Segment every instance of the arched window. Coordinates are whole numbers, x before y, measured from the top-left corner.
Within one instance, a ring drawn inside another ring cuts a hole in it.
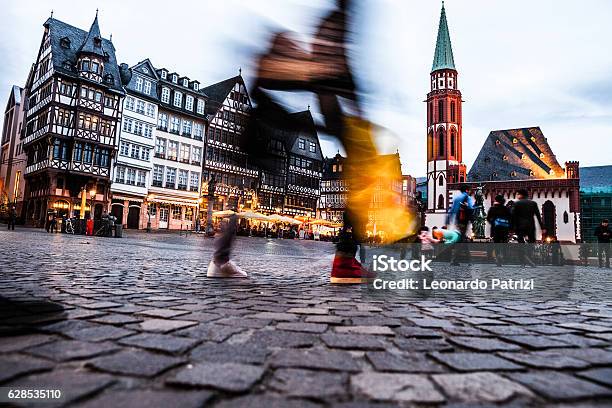
[[[431,124],[433,121],[433,102],[430,102],[428,105],[428,124]]]
[[[563,217],[563,221],[566,225],[569,221],[569,216],[567,212],[568,211],[564,211]]]
[[[453,100],[451,103],[451,122],[455,122],[456,120],[456,112],[455,103]]]
[[[427,142],[427,154],[428,160],[431,160],[433,157],[433,133],[431,130],[428,135]]]
[[[439,100],[438,103],[438,122],[444,122],[444,102],[443,100]]]
[[[445,151],[445,140],[444,142],[445,136],[444,131],[443,129],[439,129],[438,134],[438,154],[439,156],[443,156]]]
[[[439,186],[443,186],[444,184],[443,176],[441,174],[438,179],[438,184]]]
[[[451,150],[451,155],[454,157],[456,157],[456,132],[453,130],[452,129],[451,136],[450,144]]]
[[[438,197],[438,203],[437,208],[440,209],[444,209],[444,197],[441,193]]]

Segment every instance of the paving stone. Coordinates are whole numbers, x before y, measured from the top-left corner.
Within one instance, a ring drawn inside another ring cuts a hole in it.
[[[284,348],[298,348],[311,346],[315,343],[316,338],[313,334],[296,332],[283,332],[275,330],[261,330],[252,334],[249,341],[266,346]]]
[[[536,392],[543,395],[547,398],[553,400],[571,400],[585,398],[607,397],[612,396],[612,389],[598,385],[592,382],[575,377],[569,374],[557,372],[535,372],[533,373],[515,373],[507,374],[511,379],[521,383]]]
[[[133,336],[123,338],[117,342],[124,345],[137,347],[170,353],[181,354],[200,342],[194,339],[169,335],[153,333],[141,333]]]
[[[596,368],[588,370],[575,373],[581,377],[603,384],[608,386],[612,386],[612,368]]]
[[[439,373],[445,371],[443,367],[437,363],[427,358],[426,354],[414,353],[397,354],[384,351],[385,352],[369,352],[366,354],[367,358],[372,364],[377,371],[400,372],[427,373]]]
[[[121,304],[109,301],[101,301],[97,302],[82,304],[80,305],[84,308],[91,309],[107,309],[121,306]]]
[[[44,360],[20,355],[8,355],[6,356],[0,356],[0,382],[6,381],[18,376],[26,374],[48,370],[53,368],[54,364]]]
[[[163,319],[149,319],[144,321],[139,325],[142,330],[148,331],[166,333],[176,330],[196,325],[198,323],[194,321],[175,320]]]
[[[7,353],[22,350],[30,347],[47,343],[51,342],[57,339],[57,337],[51,335],[41,334],[25,334],[27,335],[10,336],[4,337],[0,337],[0,353]]]
[[[204,406],[207,401],[211,399],[214,394],[208,391],[170,390],[150,390],[133,389],[129,390],[114,390],[106,392],[82,404],[77,405],[80,408],[98,408],[121,407],[135,407],[158,408],[178,407],[183,408],[199,408]]]
[[[341,333],[365,334],[372,335],[382,335],[393,336],[395,335],[394,331],[390,328],[386,326],[338,326],[334,328],[336,332]]]
[[[239,327],[225,326],[213,323],[200,323],[195,326],[174,332],[173,335],[190,337],[199,340],[221,342],[233,335],[245,331],[245,328]]]
[[[612,332],[612,326],[605,326],[594,324],[586,323],[571,322],[567,323],[562,323],[558,326],[571,329],[577,329],[582,331],[591,332],[597,333]]]
[[[533,349],[545,349],[558,347],[567,347],[569,344],[556,340],[556,336],[551,337],[547,336],[539,335],[526,335],[524,336],[503,336],[502,338],[510,342],[515,343]]]
[[[528,330],[534,332],[547,335],[554,335],[572,333],[572,330],[565,329],[554,325],[546,324],[548,325],[531,325],[524,327]],[[502,334],[528,334],[526,333],[499,333]]]
[[[112,312],[130,314],[138,312],[147,309],[144,307],[131,304],[124,304],[124,305],[120,307],[114,308],[108,310],[109,312],[112,311]]]
[[[270,364],[274,367],[303,368],[316,369],[335,371],[340,371],[355,372],[360,371],[359,365],[348,352],[340,351],[331,351],[316,349],[305,350],[297,349],[289,349],[277,352],[271,357]]]
[[[498,340],[493,338],[473,337],[464,337],[457,336],[453,337],[449,337],[448,341],[460,346],[478,351],[506,351],[521,350],[519,346]]]
[[[552,351],[535,351],[537,352],[521,353],[499,353],[500,356],[507,359],[524,365],[536,368],[554,368],[558,369],[565,368],[582,368],[586,367],[590,364],[578,359],[567,356],[566,354]]]
[[[136,333],[133,331],[109,325],[99,325],[86,329],[72,331],[64,334],[76,340],[98,342],[118,339]]]
[[[531,317],[506,317],[501,319],[504,321],[520,325],[537,325],[546,324],[547,322],[548,321],[542,319]]]
[[[303,314],[308,315],[325,315],[329,314],[329,310],[324,308],[292,308],[288,310],[287,309],[287,313]]]
[[[390,318],[378,316],[371,316],[367,317],[355,317],[351,318],[351,321],[354,326],[384,326],[397,327],[403,324],[399,319],[394,318]]]
[[[158,308],[157,308],[155,309],[147,309],[136,313],[136,314],[146,316],[164,318],[172,318],[178,316],[184,315],[189,313],[189,311]]]
[[[65,361],[92,357],[103,354],[107,354],[114,351],[116,351],[120,348],[111,343],[95,343],[71,340],[59,340],[51,343],[47,343],[42,345],[29,348],[24,351],[29,354],[57,361]]]
[[[495,319],[479,317],[469,317],[465,318],[461,318],[460,320],[467,323],[474,325],[506,325],[507,323],[503,321]]]
[[[522,367],[507,360],[501,358],[489,353],[462,353],[462,352],[446,353],[434,352],[429,354],[440,362],[445,364],[459,371],[472,371],[495,370],[517,370],[522,369]]]
[[[581,360],[586,361],[595,365],[612,365],[612,351],[598,348],[579,348],[575,349],[565,349],[559,350],[559,352]]]
[[[445,332],[453,335],[460,336],[472,336],[489,337],[492,335],[487,332],[473,327],[465,326],[451,326],[442,328]],[[484,325],[480,327],[496,327],[494,326],[484,326]]]
[[[261,367],[247,364],[227,363],[201,363],[191,364],[183,368],[166,382],[177,385],[190,386],[210,387],[224,391],[233,392],[244,392],[250,389],[263,376],[265,369]]]
[[[326,331],[328,326],[326,324],[310,323],[296,322],[298,323],[290,323],[282,322],[277,325],[276,328],[283,330],[312,333],[322,333]]]
[[[63,369],[29,376],[25,378],[21,378],[2,386],[11,388],[30,389],[57,389],[61,390],[61,404],[63,405],[71,402],[94,394],[112,385],[116,380],[111,376],[105,374],[93,373],[78,369],[73,370]],[[40,406],[48,406],[48,403]]]
[[[206,343],[197,347],[190,352],[190,358],[198,361],[202,360],[214,362],[229,362],[255,364],[263,364],[270,353],[270,350],[255,343],[239,343],[235,344],[219,343]]]
[[[529,335],[534,334],[525,328],[525,327],[513,325],[489,325],[481,327],[484,331],[499,335]]]
[[[354,391],[374,400],[405,402],[430,403],[442,403],[445,399],[443,395],[436,390],[434,386],[425,376],[410,374],[376,373],[370,372],[351,376],[351,386]]]
[[[260,408],[317,408],[322,407],[322,405],[305,399],[276,397],[260,394],[248,395],[228,400],[220,401],[214,408],[243,408],[247,407]]]
[[[348,321],[348,318],[344,318],[340,316],[321,315],[321,316],[315,315],[306,317],[305,322],[310,323],[319,323],[324,324],[339,325],[344,323]]]
[[[296,321],[299,319],[297,315],[288,313],[276,312],[261,312],[256,314],[250,316],[250,317],[259,319],[263,319],[277,321]]]
[[[427,338],[440,338],[444,337],[444,333],[438,330],[434,329],[430,329],[419,327],[405,326],[395,328],[395,330],[399,334],[406,337]]]
[[[433,380],[441,387],[446,395],[456,400],[473,403],[492,402],[505,402],[517,396],[533,398],[535,397],[533,393],[523,386],[491,372],[477,372],[479,373],[457,374],[441,374],[432,376]]]
[[[348,390],[348,382],[349,376],[345,373],[337,373],[298,369],[289,368],[285,369],[282,368],[275,371],[272,378],[269,383],[270,387],[286,396],[295,397],[300,397],[316,399],[324,399],[330,397],[337,397],[346,395]]]
[[[102,371],[113,373],[146,377],[152,377],[168,369],[177,366],[185,361],[181,358],[166,356],[142,350],[125,350],[109,356],[97,357],[86,364]]]
[[[109,314],[102,316],[89,320],[96,323],[109,324],[115,324],[120,325],[125,324],[136,323],[142,321],[142,319],[136,318],[132,316],[129,316],[125,314]]]
[[[396,346],[400,349],[406,351],[446,351],[454,349],[446,340],[438,338],[402,338],[396,337],[393,341]]]
[[[326,333],[319,338],[330,348],[353,349],[376,350],[384,350],[388,345],[381,336],[370,335],[348,334]]]
[[[438,328],[451,327],[453,324],[448,321],[443,319],[429,318],[409,318],[409,320],[419,327],[430,328]]]
[[[554,336],[554,339],[565,343],[572,346],[581,347],[591,347],[604,346],[611,343],[601,340],[599,340],[582,335],[572,334],[559,334]]]
[[[230,318],[225,318],[215,321],[216,324],[232,326],[239,327],[251,328],[255,329],[262,328],[269,325],[271,322],[271,320],[259,319],[255,319],[240,317],[228,317]]]

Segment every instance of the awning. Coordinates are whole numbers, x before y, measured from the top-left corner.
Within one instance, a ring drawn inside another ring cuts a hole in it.
[[[190,201],[178,199],[170,199],[154,198],[149,200],[149,202],[171,205],[183,206],[198,207],[198,203]]]
[[[143,203],[141,202],[145,201],[141,198],[131,197],[124,196],[120,196],[113,194],[112,196],[112,200],[120,200],[137,202]]]

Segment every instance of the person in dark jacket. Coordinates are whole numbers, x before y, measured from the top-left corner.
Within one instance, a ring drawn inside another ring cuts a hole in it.
[[[516,233],[518,242],[522,244],[526,242],[532,244],[536,242],[536,229],[535,220],[536,218],[542,230],[543,235],[547,232],[543,226],[541,216],[538,205],[533,201],[528,198],[528,192],[523,189],[517,191],[518,200],[514,203],[512,211],[512,218],[511,223],[515,233]],[[536,266],[530,258],[526,252],[524,246],[521,246],[521,257],[523,265],[528,264],[531,266]]]
[[[9,211],[8,224],[8,229],[11,230],[15,230],[15,228],[16,218],[17,218],[15,206],[11,206]]]
[[[493,204],[487,214],[487,220],[491,227],[491,236],[494,242],[496,262],[497,266],[502,266],[502,256],[504,252],[504,245],[508,243],[509,233],[511,226],[511,212],[505,205],[505,198],[501,195],[497,195]]]
[[[605,256],[605,267],[610,269],[610,240],[612,236],[612,232],[609,227],[609,223],[608,219],[604,219],[595,229],[594,234],[597,238],[598,242],[598,257],[599,267],[604,267],[603,260]]]

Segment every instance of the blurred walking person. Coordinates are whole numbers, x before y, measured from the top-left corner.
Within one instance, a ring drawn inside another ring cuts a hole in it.
[[[520,252],[521,261],[523,266],[528,265],[535,267],[535,264],[529,255],[525,247],[524,243],[533,244],[536,242],[536,229],[535,220],[537,219],[539,225],[542,230],[542,234],[546,235],[546,230],[543,226],[538,204],[528,198],[528,192],[524,188],[517,191],[518,201],[514,202],[512,209],[512,225],[518,241],[521,245]]]
[[[461,252],[464,256],[468,264],[471,264],[471,256],[469,250],[467,232],[472,221],[474,210],[474,205],[471,196],[472,192],[470,186],[463,184],[460,188],[460,193],[454,199],[450,210],[448,214],[446,224],[450,225],[454,224],[456,229],[460,236],[459,242],[451,248],[451,258],[450,263],[455,266],[459,266],[458,257]]]
[[[502,266],[502,259],[505,254],[505,247],[509,239],[509,233],[511,226],[511,212],[505,205],[505,198],[501,195],[497,195],[493,204],[490,208],[487,214],[487,221],[489,222],[491,230],[491,236],[494,243],[495,257],[497,266]]]
[[[605,260],[605,267],[610,269],[610,240],[612,236],[612,232],[609,227],[609,219],[605,219],[595,228],[594,234],[597,238],[598,248],[597,246],[599,268],[604,267],[604,258]]]

